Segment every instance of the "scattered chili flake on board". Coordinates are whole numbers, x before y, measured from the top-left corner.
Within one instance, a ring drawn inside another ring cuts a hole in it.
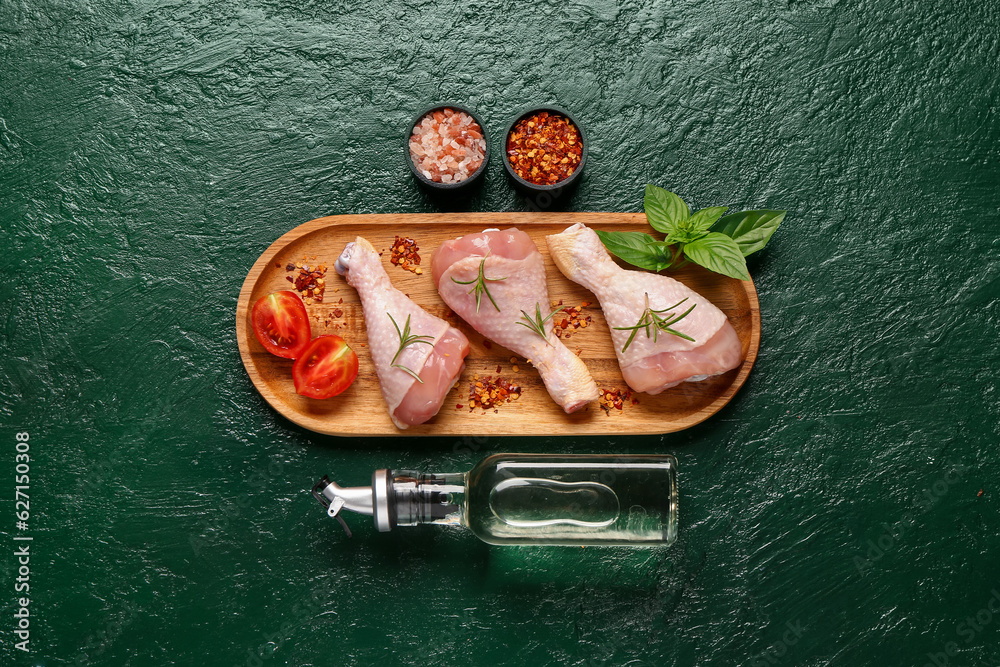
[[[478,407],[484,410],[497,408],[504,404],[518,399],[522,391],[521,387],[498,375],[494,378],[491,374],[480,379],[479,375],[474,375],[469,387],[468,399],[470,412]]]
[[[292,283],[306,304],[322,303],[325,290],[325,277],[327,270],[325,264],[312,265],[307,258],[303,257],[302,261],[287,264],[286,271],[292,275],[286,276],[286,280]]]
[[[632,405],[636,405],[638,401],[632,397],[632,392],[628,389],[599,389],[600,394],[599,399],[600,406],[608,416],[613,408],[619,411],[623,410],[624,403],[631,398]]]
[[[423,273],[420,267],[421,258],[418,253],[419,247],[414,239],[407,237],[402,237],[396,236],[391,248],[390,262],[394,265],[419,275]]]
[[[984,491],[983,489],[980,489],[978,493],[977,492],[977,497],[981,497],[983,495]]]
[[[566,306],[561,309],[565,316],[560,319],[558,316],[554,317],[555,324],[554,329],[557,337],[569,339],[576,330],[588,327],[592,322],[592,316],[582,311],[591,304],[588,302],[584,302],[579,306]],[[563,303],[560,301],[558,305]]]
[[[582,139],[578,128],[565,116],[547,111],[541,111],[518,121],[508,135],[506,149],[508,161],[516,174],[524,180],[534,184],[547,185],[558,183],[574,173],[582,158]]]

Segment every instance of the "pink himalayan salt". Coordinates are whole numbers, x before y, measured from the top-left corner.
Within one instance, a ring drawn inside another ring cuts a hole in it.
[[[486,143],[481,128],[469,114],[448,108],[431,111],[415,125],[409,142],[410,156],[418,171],[429,180],[442,183],[459,183],[470,177],[482,164],[485,155]]]

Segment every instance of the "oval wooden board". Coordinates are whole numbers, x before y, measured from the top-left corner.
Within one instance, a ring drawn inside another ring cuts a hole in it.
[[[430,256],[443,241],[488,228],[518,227],[531,235],[546,261],[550,300],[570,307],[590,301],[591,326],[576,330],[564,342],[581,356],[601,389],[627,389],[619,369],[607,325],[592,293],[566,279],[550,260],[544,238],[577,222],[602,230],[649,231],[644,213],[451,213],[429,214],[342,215],[319,218],[299,226],[280,237],[253,265],[241,289],[236,312],[237,340],[244,365],[257,390],[280,413],[297,424],[320,433],[347,436],[426,435],[574,435],[653,434],[671,432],[693,426],[719,411],[743,385],[757,356],[760,333],[759,303],[752,281],[737,281],[692,265],[670,274],[713,302],[728,315],[742,342],[745,360],[739,368],[699,383],[683,383],[656,396],[634,393],[637,403],[626,401],[623,410],[606,413],[597,402],[568,416],[550,399],[536,371],[519,357],[519,373],[513,373],[510,351],[489,342],[449,311],[440,299],[431,279]],[[389,419],[368,349],[362,309],[356,292],[332,268],[345,245],[359,235],[385,253],[382,260],[395,286],[433,314],[444,318],[464,332],[472,344],[465,371],[435,419],[400,432]],[[272,291],[292,289],[285,266],[305,258],[308,265],[325,264],[328,268],[323,303],[308,304],[313,336],[332,332],[345,338],[360,357],[360,373],[354,384],[340,396],[326,400],[309,399],[295,394],[291,377],[292,362],[269,354],[254,337],[249,319],[251,305]],[[499,374],[524,388],[520,398],[493,411],[468,410],[468,387],[474,375],[495,377]],[[391,265],[388,251],[396,235],[415,238],[420,248],[422,276]]]

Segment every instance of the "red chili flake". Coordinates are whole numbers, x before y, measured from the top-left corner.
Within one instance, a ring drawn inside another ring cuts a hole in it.
[[[489,409],[495,409],[503,404],[515,400],[520,397],[522,391],[521,387],[498,375],[494,379],[492,375],[481,378],[476,374],[470,383],[468,396],[470,412],[476,408]]]
[[[984,491],[983,489],[980,489],[978,493],[977,492],[977,497],[981,497],[983,495]]]
[[[567,339],[571,338],[572,334],[571,330],[586,328],[592,323],[592,315],[582,313],[582,309],[590,305],[588,301],[580,306],[566,306],[559,309],[567,316],[559,320],[555,321],[554,330],[557,337]],[[563,300],[556,302],[552,302],[552,306],[562,306]]]
[[[456,409],[459,410],[463,408],[464,407],[462,404],[458,403],[457,405],[456,403]]]
[[[414,239],[406,237],[402,237],[396,236],[391,248],[390,262],[394,265],[419,275],[422,274],[422,270],[419,266],[421,261],[420,255],[418,253],[419,247]]]
[[[518,121],[507,137],[507,158],[516,175],[529,182],[541,185],[555,184],[567,178],[574,173],[582,158],[582,139],[578,128],[564,115],[541,111]]]
[[[286,271],[293,274],[285,278],[291,282],[307,304],[322,302],[325,290],[325,278],[327,267],[323,264],[312,266],[302,263],[308,259],[303,256],[303,261],[289,263],[286,267]]]
[[[632,399],[632,405],[636,405],[638,401],[632,397],[632,392],[628,389],[599,389],[600,394],[599,399],[600,406],[609,416],[611,409],[622,411],[626,400]]]
[[[343,310],[339,308],[335,308],[333,311],[333,315],[338,318],[343,316],[344,312]]]

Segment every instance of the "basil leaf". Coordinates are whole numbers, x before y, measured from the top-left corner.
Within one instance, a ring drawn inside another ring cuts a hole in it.
[[[689,208],[679,196],[664,189],[651,184],[647,184],[644,200],[644,208],[649,224],[656,230],[668,235],[675,233],[681,223],[689,218],[690,214]]]
[[[738,244],[743,255],[747,256],[765,247],[774,232],[783,220],[786,212],[774,210],[756,210],[731,214],[721,218],[712,226],[712,231],[724,234],[732,238]]]
[[[707,232],[712,225],[728,210],[728,207],[709,207],[700,210],[691,215],[688,225],[691,232],[699,234],[703,232]]]
[[[686,229],[682,229],[677,232],[666,236],[664,240],[666,245],[683,244],[691,242],[706,235],[707,231],[693,232]]]
[[[666,269],[670,264],[669,258],[664,249],[655,245],[657,241],[651,235],[638,232],[608,232],[595,230],[602,242],[609,252],[628,263],[641,268],[656,271]]]
[[[684,255],[693,262],[718,273],[741,280],[750,280],[745,259],[738,244],[733,239],[726,235],[718,232],[710,232],[705,236],[683,246]]]

